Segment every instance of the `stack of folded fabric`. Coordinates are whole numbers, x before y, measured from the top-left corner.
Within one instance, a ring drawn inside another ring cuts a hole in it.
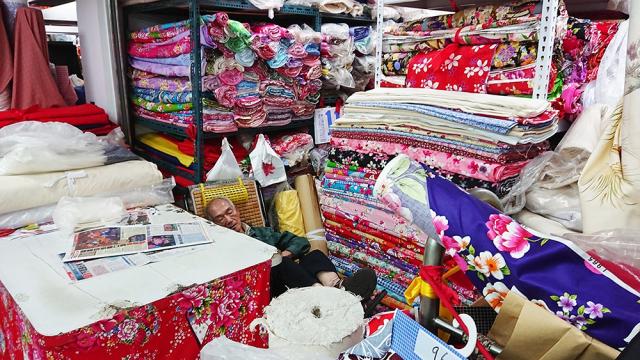
[[[375,4],[375,1],[361,0],[285,0],[285,4],[290,5],[298,5],[318,8],[320,12],[331,14],[341,14],[350,15],[354,17],[366,15],[371,15],[371,6]]]
[[[241,127],[277,126],[286,124],[294,120],[311,118],[318,100],[321,86],[320,35],[307,27],[291,26],[291,30],[272,24],[259,23],[251,25],[230,19],[225,12],[202,16],[200,30],[203,49],[202,55],[203,125],[205,131],[222,133],[235,131]],[[133,89],[131,94],[134,111],[137,116],[187,127],[194,123],[190,76],[190,26],[188,20],[174,23],[152,26],[130,34],[129,52],[131,69],[130,73]]]
[[[0,128],[23,121],[56,122],[66,123],[74,126],[84,131],[93,133],[96,135],[105,135],[118,126],[109,121],[109,117],[103,109],[93,104],[86,104],[82,105],[54,108],[42,109],[37,107],[33,107],[23,110],[12,110],[0,112]]]
[[[137,137],[139,147],[145,150],[145,152],[155,158],[162,160],[182,169],[188,173],[193,173],[195,154],[193,141],[188,139],[182,140],[166,135],[157,133],[148,133]],[[203,153],[203,165],[205,169],[211,169],[218,160],[221,155],[221,139],[211,139],[204,142]],[[229,141],[238,164],[248,157],[248,151],[239,143],[235,137],[231,137]],[[181,186],[185,187],[194,184],[191,180],[176,177],[176,182]]]
[[[373,186],[383,167],[398,154],[404,154],[466,189],[481,187],[496,193],[499,197],[507,194],[521,170],[530,160],[549,148],[545,140],[553,135],[557,128],[557,112],[545,101],[480,94],[456,93],[426,89],[379,89],[352,95],[347,101],[341,118],[333,124],[331,138],[332,147],[322,183],[323,193],[321,201],[330,248],[338,269],[347,272],[347,261],[374,268],[381,277],[381,285],[395,300],[402,300],[402,293],[413,277],[422,258],[425,236],[406,221],[395,217],[389,208],[373,196]]]
[[[321,52],[322,58],[323,88],[333,90],[342,87],[355,88],[355,81],[351,72],[353,62],[355,57],[354,50],[354,39],[351,35],[348,24],[326,23],[321,27],[322,37],[322,43]]]
[[[390,52],[386,71],[396,75],[406,74],[406,84],[410,87],[424,87],[443,90],[510,95],[532,95],[532,80],[535,73],[535,62],[537,58],[538,30],[540,23],[540,0],[517,0],[508,3],[467,8],[453,14],[430,18],[418,23],[413,22],[402,24],[397,30],[393,31],[387,47]],[[550,90],[556,79],[555,68],[550,76]]]
[[[314,30],[305,24],[301,27],[297,25],[292,25],[288,29],[298,43],[303,44],[306,55],[302,60],[303,64],[299,77],[302,80],[294,88],[296,95],[296,100],[292,108],[294,113],[294,120],[305,119],[313,116],[316,106],[320,99],[320,90],[322,87],[322,73],[321,52],[322,34]]]
[[[404,153],[415,160],[432,167],[465,189],[480,187],[490,190],[500,198],[506,194],[523,167],[533,158],[549,148],[546,140],[557,132],[558,111],[551,109],[549,102],[520,98],[468,93],[459,93],[426,89],[380,89],[363,93],[358,93],[350,97],[341,118],[333,125],[331,142],[334,147],[344,150],[354,150],[385,155]],[[413,99],[407,102],[406,94],[413,94]]]
[[[136,116],[186,127],[194,123],[191,84],[189,80],[191,65],[190,53],[191,49],[190,25],[188,20],[153,26],[130,33],[128,49],[130,70],[129,75],[131,80],[132,90],[130,94],[133,110]]]
[[[607,47],[617,32],[619,23],[615,21],[594,21],[569,17],[565,36],[562,42],[562,62],[560,75],[563,79],[562,90],[562,95],[554,101],[554,108],[560,110],[562,118],[573,120],[583,111],[581,96],[588,82],[595,80],[601,60]]]
[[[382,303],[391,308],[404,308],[404,292],[416,274],[421,261],[426,235],[394,213],[371,194],[375,181],[391,156],[380,154],[366,154],[362,152],[332,148],[329,154],[322,185],[320,200],[328,244],[331,253],[330,257],[340,272],[349,275],[363,267],[373,268],[378,275],[378,289],[387,291],[387,295]]]
[[[374,31],[372,27],[367,26],[350,27],[350,34],[354,42],[354,46],[355,58],[353,64],[353,75],[355,82],[355,90],[362,91],[367,89],[374,77],[375,67],[375,46]]]
[[[320,86],[319,34],[307,27],[292,26],[288,29],[274,24],[258,23],[250,25],[231,20],[223,12],[203,17],[203,40],[208,49],[204,90],[210,90],[218,103],[233,113],[237,127],[281,126],[294,120],[310,118],[319,99],[318,94]]]
[[[405,23],[385,29],[382,70],[385,77],[382,86],[391,87],[403,86],[453,91],[484,93],[499,95],[532,95],[535,75],[541,14],[541,0],[516,0],[505,3],[467,8],[452,14],[428,18],[422,21]],[[548,86],[549,98],[554,108],[560,111],[559,118],[573,120],[581,111],[580,96],[587,81],[595,76],[605,48],[617,31],[617,21],[590,21],[568,17],[565,7],[561,6],[559,11],[555,50],[552,62]]]

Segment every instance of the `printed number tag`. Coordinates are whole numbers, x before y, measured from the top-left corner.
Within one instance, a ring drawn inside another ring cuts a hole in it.
[[[316,109],[314,118],[315,144],[321,144],[328,143],[330,139],[330,132],[332,124],[338,119],[340,118],[340,114],[337,112],[335,107],[326,107],[328,108]]]

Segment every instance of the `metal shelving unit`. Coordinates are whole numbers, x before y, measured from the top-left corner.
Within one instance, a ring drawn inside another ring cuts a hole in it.
[[[124,125],[128,128],[129,139],[135,151],[146,159],[155,163],[161,168],[169,172],[198,183],[202,181],[206,172],[203,165],[203,150],[205,140],[244,133],[273,133],[308,127],[313,134],[313,118],[295,121],[285,126],[277,126],[240,129],[236,132],[224,133],[212,133],[203,131],[201,82],[202,74],[200,59],[201,50],[199,24],[200,15],[216,11],[223,11],[239,19],[253,19],[267,21],[298,23],[306,22],[316,30],[320,30],[320,17],[317,9],[303,6],[294,6],[286,5],[274,13],[274,20],[268,19],[268,11],[258,9],[247,0],[160,0],[152,2],[121,7],[121,31],[125,34],[121,41],[127,42],[126,34],[130,31],[128,22],[131,15],[138,14],[147,17],[156,15],[160,16],[167,15],[174,17],[185,16],[187,11],[191,26],[191,77],[194,124],[196,131],[194,142],[194,159],[193,174],[180,167],[153,156],[141,148],[135,137],[137,125],[182,139],[189,137],[187,128],[133,115],[129,106],[127,107]],[[126,71],[126,51],[122,51],[121,67]],[[122,49],[126,49],[125,44],[120,44]]]
[[[538,99],[546,99],[548,94],[548,84],[551,68],[552,55],[555,38],[555,26],[557,19],[559,0],[542,0],[542,13],[539,33],[538,56],[536,63],[536,69],[533,98]],[[498,3],[496,0],[462,0],[458,1],[442,0],[377,0],[377,14],[376,23],[378,29],[382,29],[384,8],[385,4],[444,11],[453,11],[452,4],[460,8]],[[580,13],[606,11],[608,0],[565,0],[566,7],[570,13],[574,11]],[[377,40],[376,55],[376,72],[375,83],[376,88],[380,87],[380,82],[382,78],[382,50],[383,36],[379,36]]]
[[[552,55],[555,38],[555,26],[557,19],[559,0],[542,0],[542,13],[539,33],[538,50],[538,57],[536,63],[536,73],[534,81],[534,89],[533,98],[538,99],[546,99],[548,94],[548,84],[551,68]],[[431,0],[420,1],[402,0],[391,0],[388,2],[396,5],[426,9],[446,11],[453,11],[451,1]],[[376,57],[376,76],[375,80],[376,88],[380,87],[380,83],[382,78],[382,48],[384,32],[380,32],[383,34],[377,38]],[[455,2],[459,8],[464,8],[465,5],[474,6],[495,3],[495,0],[469,0]],[[376,21],[378,29],[382,29],[384,20],[383,17],[385,0],[377,0],[377,16]],[[600,0],[593,0],[590,2],[597,2]]]
[[[342,22],[347,23],[354,26],[361,25],[371,25],[375,24],[376,20],[370,17],[366,16],[357,16],[355,17],[350,15],[342,14],[335,14],[320,12],[319,14],[321,23]]]

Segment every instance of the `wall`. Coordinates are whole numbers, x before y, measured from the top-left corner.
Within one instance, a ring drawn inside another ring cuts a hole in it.
[[[76,2],[79,33],[82,57],[82,63],[85,82],[85,89],[88,102],[93,102],[107,111],[112,122],[119,123],[122,116],[119,101],[117,83],[116,64],[109,9],[110,0],[81,0]]]

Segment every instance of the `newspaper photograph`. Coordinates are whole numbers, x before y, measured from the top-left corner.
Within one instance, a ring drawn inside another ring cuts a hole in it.
[[[70,279],[76,281],[91,278],[109,273],[126,269],[132,267],[145,265],[151,262],[151,259],[144,254],[140,253],[141,254],[136,254],[88,260],[83,260],[64,263],[64,268]],[[59,254],[59,255],[62,260],[66,254]]]
[[[157,225],[117,226],[105,227],[82,231],[75,234],[72,248],[65,256],[63,260],[65,262],[132,254],[137,253],[162,250],[213,242],[207,236],[200,222],[188,223],[164,224]]]
[[[188,254],[198,250],[199,246],[191,246],[171,249],[162,251],[126,255],[75,261],[62,263],[65,271],[71,280],[78,281],[87,279],[113,272],[157,262],[170,258]],[[58,256],[62,260],[66,254],[63,253]]]

